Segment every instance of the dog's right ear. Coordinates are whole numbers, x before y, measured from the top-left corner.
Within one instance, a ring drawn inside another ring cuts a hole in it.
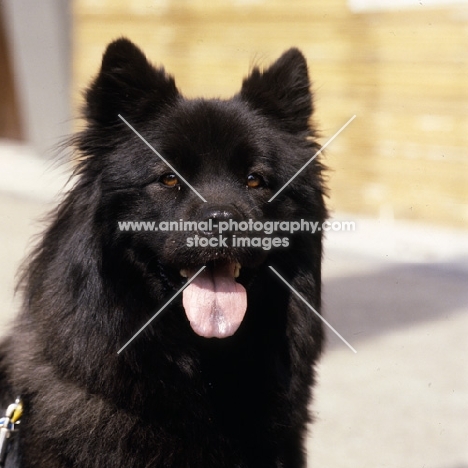
[[[103,56],[100,72],[86,92],[86,103],[84,111],[85,116],[88,121],[100,125],[107,125],[119,122],[118,114],[138,120],[156,111],[161,107],[174,101],[179,95],[173,77],[167,75],[163,68],[158,69],[151,65],[141,50],[128,39],[122,38],[109,44]]]
[[[309,130],[309,119],[313,111],[313,104],[307,65],[306,60],[302,53],[296,48],[291,48],[283,54],[280,58],[264,71],[254,68],[249,76],[244,80],[240,94],[241,98],[249,103],[253,108],[273,121],[281,128],[289,132],[298,133]]]

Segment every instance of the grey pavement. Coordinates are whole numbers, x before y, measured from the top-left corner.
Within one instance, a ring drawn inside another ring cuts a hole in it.
[[[310,468],[468,468],[468,232],[419,224],[359,218],[341,215],[335,219],[355,221],[355,232],[329,232],[325,245],[324,272],[324,313],[327,319],[357,351],[356,355],[330,331],[326,350],[318,368],[318,383],[312,408],[315,420],[308,441],[309,464]],[[39,162],[14,146],[0,147],[0,300],[0,332],[5,332],[17,306],[13,298],[15,272],[31,245],[31,237],[42,230],[41,216],[54,205],[55,194],[66,182],[66,171]]]
[[[316,421],[312,426],[308,446],[309,466],[327,468],[385,467],[394,468],[468,468],[468,233],[401,222],[356,219],[356,233],[335,232],[327,237],[324,267],[324,313],[333,326],[356,348],[357,354],[353,353],[330,332],[327,349],[318,368],[319,380],[312,408]]]

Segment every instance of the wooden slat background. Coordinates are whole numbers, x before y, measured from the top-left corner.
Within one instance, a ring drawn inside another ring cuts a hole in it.
[[[9,52],[10,52],[7,41],[5,29],[5,24],[0,4],[0,138],[4,138],[16,140],[22,140],[23,134],[19,112],[19,106],[13,73],[12,61]]]
[[[458,8],[431,9],[421,5],[413,10],[366,14],[351,14],[344,0],[296,0],[289,2],[282,0],[75,0],[74,67],[75,109],[79,106],[81,91],[98,70],[102,53],[107,43],[118,36],[127,36],[143,48],[151,60],[175,75],[178,86],[187,96],[228,97],[237,91],[242,79],[254,64],[267,65],[290,46],[299,46],[308,58],[316,96],[317,118],[324,142],[354,114],[358,117],[330,146],[326,153],[331,191],[331,209],[377,216],[422,220],[468,228],[468,9]]]

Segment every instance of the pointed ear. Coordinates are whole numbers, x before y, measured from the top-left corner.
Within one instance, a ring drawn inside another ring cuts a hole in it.
[[[100,72],[86,92],[85,116],[88,121],[100,124],[110,124],[119,121],[118,114],[125,116],[142,117],[166,104],[174,101],[179,95],[173,78],[165,73],[164,68],[157,69],[150,64],[141,50],[127,39],[121,38],[109,44],[103,56]]]
[[[306,61],[301,52],[295,48],[291,48],[282,55],[276,62],[263,72],[256,67],[244,81],[239,95],[254,108],[264,115],[276,121],[283,129],[292,133],[296,133],[308,130],[309,126],[308,122],[313,110],[309,79]]]

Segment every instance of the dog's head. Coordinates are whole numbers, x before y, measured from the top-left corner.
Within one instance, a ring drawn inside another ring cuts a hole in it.
[[[247,288],[268,257],[292,254],[288,249],[295,248],[297,256],[299,242],[273,246],[264,239],[279,235],[254,229],[252,223],[306,218],[324,219],[325,213],[320,163],[315,160],[299,173],[302,166],[312,158],[318,147],[309,123],[313,109],[306,60],[296,48],[288,50],[274,64],[264,71],[255,68],[243,82],[240,92],[230,100],[187,100],[180,94],[173,79],[163,69],[152,66],[141,51],[127,39],[119,39],[108,46],[103,58],[101,70],[87,92],[85,110],[87,129],[77,138],[77,146],[84,157],[80,164],[82,184],[98,185],[101,195],[95,217],[106,239],[107,258],[117,268],[131,268],[162,291],[177,290],[187,279],[193,282],[184,290],[183,305],[193,329],[200,335],[222,337],[232,335],[241,323],[247,306]],[[235,242],[240,237],[261,239],[255,242]],[[275,196],[293,176],[292,181]]]

